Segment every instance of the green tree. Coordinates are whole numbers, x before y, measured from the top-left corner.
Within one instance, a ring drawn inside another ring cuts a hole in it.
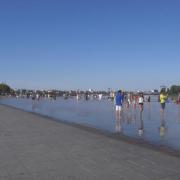
[[[170,95],[178,95],[180,92],[180,86],[178,85],[172,85],[169,92]]]
[[[11,92],[11,88],[6,84],[2,83],[0,85],[0,94],[9,93]]]

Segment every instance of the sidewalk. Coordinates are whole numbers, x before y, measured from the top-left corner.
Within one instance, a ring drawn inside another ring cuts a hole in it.
[[[94,133],[85,129],[75,127],[62,123],[50,120],[46,118],[36,115],[0,105],[0,180],[132,180],[180,180],[180,158],[163,153],[162,152],[135,145],[108,137],[101,134]]]

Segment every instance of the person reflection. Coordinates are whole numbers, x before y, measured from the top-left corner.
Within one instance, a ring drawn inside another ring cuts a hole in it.
[[[135,122],[136,122],[136,96],[133,96],[132,107],[132,121]]]
[[[178,99],[176,103],[177,109],[177,123],[180,123],[180,97],[178,97]],[[179,96],[180,96],[180,95],[179,94]]]
[[[137,113],[136,110],[137,109],[132,109],[132,120],[135,124],[136,122],[136,118],[137,114],[135,113]]]
[[[126,106],[125,113],[125,119],[127,124],[131,124],[132,120],[132,113],[130,107],[127,108]]]
[[[178,109],[178,121],[180,124],[180,103],[177,105],[179,106]]]
[[[140,113],[140,127],[138,128],[138,132],[139,136],[142,136],[144,132],[144,127],[142,115],[144,108],[144,97],[143,93],[140,93],[139,96],[138,100]]]
[[[160,124],[161,122],[159,129],[159,134],[161,138],[164,138],[165,134],[166,134],[167,130],[165,119],[165,115],[163,110],[161,113]]]
[[[138,130],[138,135],[141,136],[144,134],[144,124],[142,116],[142,111],[140,111],[140,124]]]
[[[36,97],[34,93],[32,96],[32,111],[35,111],[36,105],[36,101],[35,103]]]
[[[151,102],[149,102],[147,103],[148,111],[148,120],[151,120]]]
[[[115,128],[115,132],[118,133],[122,132],[121,119],[121,115],[120,111],[116,111],[116,117]]]

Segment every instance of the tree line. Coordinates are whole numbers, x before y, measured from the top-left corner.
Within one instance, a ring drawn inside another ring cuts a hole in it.
[[[169,94],[172,95],[179,95],[180,93],[180,85],[172,85],[169,91]]]
[[[0,95],[12,93],[13,91],[10,86],[4,83],[1,83],[0,86]],[[168,94],[171,95],[179,95],[180,93],[180,85],[172,85],[168,90]]]

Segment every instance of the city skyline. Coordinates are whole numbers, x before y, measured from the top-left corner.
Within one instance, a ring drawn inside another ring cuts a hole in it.
[[[125,1],[104,1],[100,0],[84,1],[80,0],[74,1],[38,0],[26,1],[20,0],[16,1],[8,0],[10,1],[0,0],[0,15],[1,21],[0,36],[1,40],[0,47],[1,51],[0,56],[1,69],[0,74],[0,81],[5,82],[14,88],[39,89],[80,89],[84,90],[88,89],[103,90],[111,89],[144,90],[158,89],[161,85],[170,86],[174,84],[180,84],[179,75],[180,59],[180,23],[179,25],[180,13],[179,8],[180,2],[173,0],[145,1],[139,0],[135,1],[131,0]]]

